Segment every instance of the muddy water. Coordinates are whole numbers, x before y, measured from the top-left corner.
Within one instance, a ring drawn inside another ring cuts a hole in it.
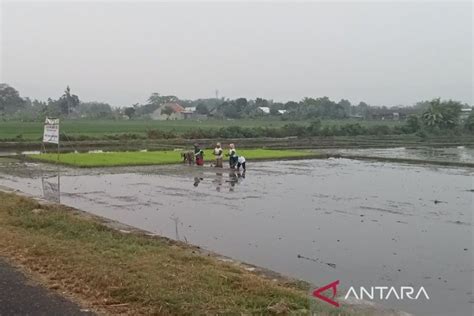
[[[365,156],[389,158],[414,159],[433,161],[463,162],[470,163],[474,163],[474,148],[462,146],[456,147],[425,147],[407,148],[403,147],[389,148],[378,148],[356,149],[336,149],[326,150],[327,152],[334,153]]]
[[[474,302],[472,291],[473,271],[473,185],[472,169],[444,168],[340,159],[252,163],[246,175],[226,171],[218,172],[210,168],[196,168],[179,166],[118,168],[86,170],[66,169],[61,170],[61,202],[153,232],[201,246],[232,257],[321,285],[339,279],[343,288],[366,286],[423,286],[430,297],[430,301],[390,300],[381,302],[383,306],[397,308],[419,315],[471,315]],[[5,161],[0,167],[0,184],[19,189],[37,195],[43,195],[43,184],[49,197],[57,182],[56,167],[36,164],[21,164],[14,161]]]

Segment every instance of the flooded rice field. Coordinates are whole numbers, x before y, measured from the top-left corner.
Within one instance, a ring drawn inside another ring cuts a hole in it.
[[[473,205],[474,189],[472,169],[439,167],[351,160],[346,159],[308,160],[250,163],[246,174],[206,167],[202,168],[183,166],[152,166],[85,170],[60,167],[60,196],[58,196],[57,166],[21,162],[5,159],[0,161],[0,184],[40,196],[46,195],[49,199],[60,199],[62,203],[175,239],[198,245],[236,259],[261,266],[320,285],[340,280],[342,288],[365,286],[424,286],[431,299],[378,301],[384,306],[400,309],[416,315],[471,315],[474,302],[472,290],[473,272]]]
[[[387,148],[348,149],[336,149],[326,150],[330,153],[353,155],[387,158],[411,159],[442,162],[451,162],[474,163],[474,148],[462,146],[456,147],[443,147],[439,148],[433,147],[425,147],[407,148],[403,147]]]

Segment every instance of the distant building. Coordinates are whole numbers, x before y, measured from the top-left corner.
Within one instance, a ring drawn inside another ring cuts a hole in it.
[[[191,113],[197,112],[196,111],[196,107],[185,107],[184,110],[184,112]]]
[[[197,120],[204,120],[208,119],[208,116],[205,114],[200,114],[196,111],[196,107],[185,107],[184,111],[180,113],[182,113],[184,119]]]
[[[278,110],[278,114],[282,115],[288,112],[286,111],[288,110],[283,110],[285,109],[281,110]]]
[[[396,112],[392,110],[388,109],[378,109],[376,112],[371,114],[371,119],[378,120],[398,120],[403,119],[407,116],[406,115],[405,113]]]
[[[464,121],[465,120],[467,119],[472,112],[472,108],[462,108],[461,111],[460,116],[460,120]]]
[[[153,120],[180,120],[185,118],[185,116],[183,113],[186,109],[179,104],[174,102],[175,103],[165,103],[163,104],[150,115]],[[166,108],[170,108],[172,111],[172,113],[168,115],[169,114],[162,113],[162,110]]]
[[[265,114],[270,114],[270,108],[268,107],[259,107],[257,108]]]

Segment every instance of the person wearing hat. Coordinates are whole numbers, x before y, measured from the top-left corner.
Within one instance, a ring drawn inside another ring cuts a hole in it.
[[[238,157],[236,151],[235,146],[232,142],[230,145],[229,143],[229,153],[225,155],[228,156],[229,156],[229,167],[232,169],[234,169],[237,164]]]
[[[223,151],[221,147],[221,145],[218,141],[214,150],[214,154],[216,159],[216,163],[215,167],[219,167],[222,168],[223,166]]]
[[[201,166],[205,165],[204,164],[204,157],[203,159],[204,154],[203,150],[200,149],[199,144],[195,143],[197,144],[194,144],[194,152],[196,165]]]

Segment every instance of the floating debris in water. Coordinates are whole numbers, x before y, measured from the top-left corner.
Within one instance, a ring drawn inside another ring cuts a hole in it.
[[[303,256],[299,254],[298,253],[297,258],[304,259],[310,261],[324,264],[329,266],[335,269],[336,268],[336,264],[334,263],[323,262],[318,259],[320,258],[311,258]]]

